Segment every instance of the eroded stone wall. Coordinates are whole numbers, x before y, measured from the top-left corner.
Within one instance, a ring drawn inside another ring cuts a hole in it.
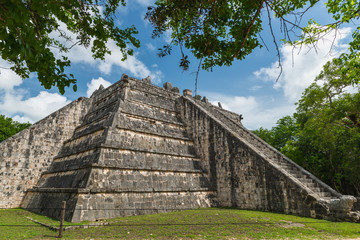
[[[190,102],[183,98],[179,104],[184,122],[187,126],[188,131],[192,136],[194,140],[196,149],[200,156],[202,166],[208,170],[210,180],[217,192],[217,197],[218,205],[248,209],[288,213],[304,216],[316,217],[316,208],[321,208],[313,199],[309,198],[309,192],[299,186],[293,179],[288,177],[283,171],[269,163],[262,154],[249,147],[247,143],[243,142],[228,129],[212,118],[206,113]]]
[[[0,207],[10,208],[19,206],[26,190],[36,185],[42,172],[46,170],[60,150],[63,142],[71,137],[76,126],[78,126],[88,109],[90,99],[84,98],[80,98],[36,123],[19,133],[0,143]]]
[[[166,90],[137,80],[127,79],[117,83],[106,89],[100,89],[92,95],[92,106],[84,118],[82,124],[77,127],[72,137],[65,141],[61,150],[54,160],[48,171],[43,173],[36,187],[29,190],[22,203],[22,207],[55,218],[59,218],[59,210],[62,200],[68,201],[66,220],[74,222],[86,220],[94,221],[103,218],[160,212],[192,208],[209,207],[216,192],[209,188],[207,178],[199,164],[192,139],[187,136],[186,130],[175,108],[175,100],[181,96],[176,92]]]
[[[94,221],[98,219],[211,206],[224,206],[295,214],[303,216],[322,217],[332,215],[333,220],[346,219],[354,200],[351,196],[343,197],[325,184],[244,128],[241,123],[241,116],[209,104],[206,99],[202,101],[200,96],[191,97],[191,93],[180,96],[177,89],[166,83],[163,89],[150,84],[147,79],[141,81],[123,76],[122,80],[106,89],[100,88],[88,99],[81,99],[46,118],[4,144],[0,145],[9,155],[0,156],[1,166],[8,175],[1,178],[0,186],[7,187],[0,199],[4,199],[6,193],[11,197],[9,201],[2,201],[7,206],[17,206],[25,185],[29,189],[21,207],[55,218],[59,217],[61,201],[67,201],[66,220],[76,222],[86,220]],[[29,168],[28,172],[13,171],[10,167],[20,165],[22,169]],[[41,171],[41,180],[37,180]],[[14,189],[19,184],[19,190]],[[32,188],[37,181],[37,186]]]

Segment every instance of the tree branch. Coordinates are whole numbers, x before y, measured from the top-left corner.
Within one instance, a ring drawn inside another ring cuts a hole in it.
[[[276,47],[278,59],[278,67],[280,68],[280,72],[276,80],[276,83],[280,77],[282,73],[282,68],[280,52],[277,44],[275,36],[273,32],[271,21],[270,13],[269,9],[268,4],[265,0],[265,3],[268,15],[269,25],[272,37],[273,37],[273,41]]]
[[[198,77],[200,69],[202,63],[203,57],[201,57],[198,67],[196,74],[195,83],[195,97],[197,94],[197,87]]]
[[[260,33],[259,32],[259,37],[267,50],[268,52],[269,50],[269,49],[262,37]]]
[[[241,50],[245,44],[251,29],[254,24],[255,21],[260,13],[260,11],[262,8],[263,4],[265,1],[266,0],[262,0],[252,20],[250,24],[247,29],[244,39],[239,49],[232,57],[233,60],[235,58],[240,54]]]

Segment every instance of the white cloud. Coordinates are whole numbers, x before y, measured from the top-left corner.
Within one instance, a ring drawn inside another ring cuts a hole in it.
[[[170,35],[172,35],[172,31],[170,30],[166,30],[163,34],[163,38],[166,43],[169,44],[170,44],[172,40],[172,36]]]
[[[150,51],[155,51],[156,47],[152,44],[151,43],[147,43],[146,46]]]
[[[9,64],[0,58],[0,114],[4,114],[11,117],[19,121],[26,121],[35,122],[71,102],[65,97],[56,93],[40,92],[37,96],[26,99],[26,92],[20,88],[13,89],[21,85],[23,81],[19,76],[9,69]],[[57,49],[53,49],[55,56],[60,59],[61,54],[65,54],[73,63],[84,64],[91,67],[96,67],[104,74],[109,74],[115,66],[119,67],[129,75],[139,78],[143,78],[149,76],[152,78],[153,83],[159,83],[164,74],[159,70],[150,70],[143,62],[138,59],[136,54],[128,57],[127,61],[121,61],[123,56],[116,45],[114,41],[110,41],[106,44],[113,54],[105,56],[105,62],[93,59],[91,51],[91,44],[89,48],[76,45],[67,53],[59,53]],[[99,86],[96,84],[103,84],[105,87],[111,84],[100,77],[99,79],[93,79],[88,85],[88,89],[87,94],[89,95]],[[65,30],[66,34],[76,41],[76,36],[69,31]],[[51,34],[55,39],[62,40],[55,31]],[[60,29],[66,29],[65,24],[60,22]],[[74,43],[68,42],[63,44],[71,45]],[[145,0],[141,3],[145,4]]]
[[[114,41],[110,40],[107,45],[112,53],[111,55],[106,55],[104,62],[100,62],[99,69],[102,73],[107,74],[111,72],[113,66],[117,66],[121,68],[130,72],[132,76],[139,78],[144,78],[150,76],[153,83],[157,83],[161,82],[162,74],[160,70],[156,71],[150,71],[148,67],[142,62],[137,58],[137,54],[134,54],[134,56],[128,56],[126,61],[121,61],[123,56],[116,45]]]
[[[207,93],[206,95],[215,106],[219,100],[224,108],[243,115],[243,121],[244,126],[250,129],[257,129],[260,127],[270,128],[274,126],[278,119],[287,115],[292,115],[296,108],[294,104],[300,97],[305,88],[309,86],[314,79],[320,72],[325,63],[345,51],[348,46],[340,43],[350,32],[350,28],[343,28],[340,32],[334,42],[332,42],[335,32],[328,34],[327,38],[317,44],[317,54],[314,50],[305,49],[308,47],[304,45],[302,50],[296,49],[294,50],[291,46],[285,45],[280,48],[283,68],[283,72],[279,80],[273,85],[275,89],[282,89],[282,94],[275,93],[267,95],[257,96],[231,96],[215,93]],[[279,71],[277,61],[269,67],[263,68],[253,73],[256,77],[266,82],[273,81],[278,77]],[[249,91],[257,91],[262,86],[252,86]],[[331,52],[329,52],[333,43],[334,47]]]
[[[143,6],[148,6],[153,5],[155,1],[153,0],[136,0],[134,1]]]
[[[250,88],[249,90],[253,92],[254,92],[262,88],[264,86],[259,85],[255,85],[251,87]]]
[[[37,121],[48,115],[69,103],[69,101],[63,96],[56,93],[49,93],[44,91],[40,92],[37,96],[31,98],[25,99],[23,98],[28,92],[21,88],[14,88],[21,85],[23,81],[15,72],[9,69],[10,65],[2,59],[0,59],[0,66],[2,67],[0,70],[0,113],[13,118],[17,121],[22,122],[28,122],[28,121],[32,123]]]
[[[7,62],[0,58],[0,89],[9,90],[13,89],[16,86],[18,86],[22,84],[22,80],[15,72],[10,69],[10,64],[7,63]]]
[[[50,93],[42,91],[36,96],[23,100],[23,96],[20,91],[7,91],[0,104],[0,112],[4,113],[8,116],[15,116],[19,120],[23,119],[32,123],[37,121],[66,105],[71,102],[67,98],[63,96],[56,93]]]
[[[122,62],[123,55],[119,48],[113,40],[109,40],[106,45],[112,54],[106,54],[105,61],[98,60],[93,59],[91,49],[92,43],[88,48],[78,45],[72,47],[68,53],[60,53],[54,48],[54,54],[59,58],[61,54],[65,55],[73,62],[71,63],[87,64],[98,67],[99,70],[104,74],[110,74],[114,66],[120,67],[123,71],[128,72],[128,75],[138,78],[144,78],[150,75],[154,83],[158,83],[161,82],[162,75],[161,71],[152,71],[141,61],[137,58],[138,54],[135,53],[133,56],[128,56],[126,60]],[[66,25],[60,22],[60,28],[69,36],[73,39],[76,39],[76,35],[67,30],[66,30]],[[52,33],[52,36],[61,41],[63,40],[58,37],[56,33]],[[68,42],[67,45],[71,45]]]
[[[111,83],[105,80],[101,77],[97,78],[99,79],[92,79],[90,83],[87,83],[87,88],[88,86],[87,93],[87,97],[90,97],[94,91],[98,89],[100,85],[103,85],[105,89],[111,85]]]
[[[310,85],[322,69],[322,66],[328,61],[344,52],[348,46],[340,43],[341,40],[348,36],[351,30],[350,28],[344,28],[339,30],[335,39],[335,30],[329,33],[325,38],[318,42],[316,46],[317,52],[311,47],[305,45],[300,49],[287,45],[283,45],[280,49],[283,71],[277,83],[276,82],[273,87],[282,89],[288,100],[293,103],[299,99],[304,89]],[[274,62],[270,67],[262,68],[254,73],[256,77],[265,81],[274,81],[278,76],[280,71],[277,62]]]
[[[218,102],[220,102],[223,108],[229,110],[240,113],[245,112],[249,112],[253,110],[251,109],[259,108],[258,103],[255,98],[254,96],[245,97],[241,96],[222,96],[221,94],[217,94],[215,95],[211,95],[210,94],[209,99],[218,99],[218,101],[215,101],[211,100],[211,101],[214,105],[218,105]]]
[[[11,118],[14,119],[12,120],[22,123],[33,122],[31,119],[25,116],[21,116],[17,115]]]
[[[264,97],[246,96],[248,97],[240,96],[232,96],[216,93],[207,92],[206,96],[212,104],[217,105],[219,101],[223,108],[237,113],[242,115],[244,119],[242,121],[243,125],[249,129],[253,130],[261,127],[270,128],[276,124],[277,120],[286,115],[291,115],[295,110],[294,104],[288,104],[285,100],[285,102],[280,99],[268,99],[271,97]]]

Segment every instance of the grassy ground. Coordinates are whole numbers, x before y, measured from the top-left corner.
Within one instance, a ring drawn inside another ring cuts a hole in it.
[[[360,224],[352,223],[337,223],[314,219],[298,217],[289,215],[231,209],[219,209],[214,208],[195,210],[118,218],[105,221],[110,225],[65,231],[63,236],[67,239],[142,239],[343,239],[360,238]],[[12,209],[10,210],[0,210],[0,239],[49,239],[56,238],[58,233],[31,221],[25,217],[30,217],[48,225],[59,226],[58,222],[48,218],[41,216],[19,209]],[[93,223],[80,223],[87,226]],[[65,223],[65,225],[74,225],[69,223]]]

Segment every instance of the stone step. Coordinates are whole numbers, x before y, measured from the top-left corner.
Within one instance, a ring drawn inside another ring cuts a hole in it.
[[[315,193],[321,197],[325,197],[328,198],[332,197],[332,194],[329,192],[323,192],[325,191],[321,192]]]
[[[319,186],[319,184],[315,182],[315,187],[308,187],[311,189],[317,194],[322,197],[330,197],[333,195],[325,189],[323,187]]]
[[[220,108],[217,106],[211,104],[207,104],[203,102],[202,101],[202,105],[205,105],[213,109],[226,117],[230,119],[237,124],[241,124],[241,121],[240,116],[242,116],[238,114],[225,109]]]
[[[304,183],[308,188],[312,189],[318,187],[318,184],[312,181],[313,182],[304,182]]]
[[[301,179],[302,178],[307,178],[309,177],[305,174],[295,166],[294,166],[287,162],[286,163],[284,162],[280,162],[282,163],[278,164],[281,168],[288,172],[292,175],[296,177],[297,178]]]
[[[300,175],[298,171],[291,169],[287,169],[289,170],[285,170],[291,174],[291,175],[299,177],[297,176],[303,176],[301,175]]]
[[[71,166],[67,166],[64,168],[51,168],[50,170],[42,172],[43,175],[67,173],[79,170],[87,169],[91,168],[96,169],[100,168],[101,169],[117,170],[130,171],[146,171],[150,172],[155,171],[160,172],[183,173],[204,173],[200,166],[200,162],[187,159],[186,162],[176,162],[172,165],[168,164],[164,166],[158,164],[154,164],[150,163],[151,164],[136,162],[140,164],[129,164],[130,166],[124,164],[124,161],[112,160],[108,160],[99,163],[79,164]],[[182,166],[182,168],[177,168],[177,166]],[[104,162],[108,163],[104,166]],[[58,163],[64,163],[63,161]]]
[[[126,104],[122,105],[121,107],[121,111],[130,114],[144,117],[157,119],[161,119],[164,121],[173,122],[177,123],[182,124],[182,122],[176,111],[172,111],[147,104],[131,101],[126,101]]]
[[[308,178],[304,175],[300,176],[296,176],[297,179],[301,182],[306,185],[308,183],[313,183],[314,182],[313,179]]]
[[[115,100],[117,100],[120,98],[121,92],[121,88],[119,84],[118,86],[117,86],[111,90],[108,90],[104,92],[107,94],[100,94],[96,96],[95,97],[95,98],[92,105],[95,108],[101,108],[102,106],[107,104]],[[110,89],[112,87],[111,85]]]
[[[106,140],[106,144],[112,147],[130,149],[128,148],[139,150],[155,152],[159,153],[180,154],[184,153],[187,154],[195,155],[195,151],[194,144],[192,140],[188,138],[180,138],[163,135],[159,135],[126,129],[115,128],[110,130],[108,136]]]
[[[131,98],[127,98],[127,101],[130,101],[136,104],[140,105],[144,105],[160,110],[166,111],[173,112],[177,113],[178,112],[175,107],[167,106],[168,105],[163,105],[151,102],[150,103],[145,101],[140,101],[136,99]]]
[[[293,166],[288,163],[280,163],[279,166],[286,171],[297,178],[302,178],[307,176],[298,169],[294,166]]]
[[[106,115],[115,111],[117,111],[118,102],[116,101],[113,102],[99,109],[90,109],[90,110],[86,115],[83,120],[83,124],[86,124],[96,120],[97,119],[104,117]]]
[[[160,191],[173,191],[181,189],[185,190],[190,189],[197,189],[210,186],[207,178],[203,176],[202,172],[198,170],[191,170],[187,172],[171,171],[162,171],[147,169],[129,169],[109,168],[89,166],[89,167],[75,170],[51,173],[44,173],[41,178],[37,186],[40,188],[79,188],[102,189],[107,189],[107,191],[127,191],[131,189],[146,191],[150,189],[154,189]]]
[[[63,152],[61,152],[54,158],[56,162],[66,161],[70,162],[65,164],[70,164],[70,163],[74,158],[74,162],[78,156],[85,156],[86,158],[87,153],[93,151],[97,151],[101,149],[109,149],[114,151],[118,151],[122,152],[127,151],[138,153],[151,154],[160,154],[166,156],[180,157],[184,158],[188,158],[191,160],[199,160],[199,158],[194,154],[183,152],[177,152],[173,153],[167,152],[162,152],[151,150],[145,150],[132,147],[128,147],[128,148],[112,146],[108,144],[102,143],[98,144],[95,144],[89,145],[85,147],[73,148],[75,149],[68,148],[67,150],[63,150]]]
[[[304,185],[310,189],[316,194],[322,197],[330,197],[332,195],[331,193],[326,191],[323,187],[319,186],[319,184],[312,179],[309,178],[305,179],[307,180],[301,179],[300,180]]]
[[[312,187],[310,188],[307,184],[307,187],[311,189],[311,190],[317,194],[322,192],[324,190],[322,188],[318,187]]]
[[[93,191],[89,189],[54,189],[48,188],[46,189],[34,189],[30,190],[24,201],[23,207],[37,213],[49,216],[57,219],[60,213],[62,201],[67,201],[67,209],[65,217],[65,221],[78,222],[86,220],[91,221],[96,221],[102,219],[143,214],[157,213],[177,210],[194,209],[207,207],[211,207],[211,200],[215,198],[217,192],[207,189],[191,189],[183,191],[154,192],[152,191],[138,191],[134,190],[126,192],[100,192],[103,190]],[[43,203],[41,208],[37,206],[39,202]],[[74,197],[77,201],[68,201]]]
[[[98,164],[105,166],[114,167],[148,169],[152,169],[168,171],[176,171],[174,170],[183,171],[198,170],[202,170],[201,160],[193,155],[182,155],[175,153],[179,155],[172,155],[160,154],[152,152],[146,152],[129,150],[108,148],[102,148],[101,155]]]
[[[294,169],[292,165],[283,163],[277,163],[277,165],[286,170],[290,170]],[[273,161],[275,161],[274,159]]]
[[[42,174],[42,175],[37,185],[37,187],[42,188],[85,188],[87,185],[87,181],[91,173],[91,168],[86,168],[84,169],[79,169],[75,170],[56,173],[54,173]]]
[[[161,171],[182,172],[202,172],[202,166],[199,158],[189,156],[173,155],[167,155],[148,152],[142,152],[122,149],[102,148],[92,150],[81,153],[55,159],[50,169],[45,173],[50,173],[73,170],[91,167],[103,167],[125,169],[140,169]]]
[[[99,89],[94,92],[91,97],[93,100],[93,104],[97,105],[102,102],[106,101],[114,96],[120,92],[122,88],[122,84],[124,84],[120,81],[118,81],[105,89],[99,90]]]
[[[289,162],[281,161],[279,161],[277,165],[296,178],[308,188],[312,190],[313,192],[322,197],[328,197],[332,196],[332,194],[328,192],[322,187],[320,187],[318,183],[300,170]]]
[[[279,162],[279,160],[276,155],[274,155],[273,151],[270,149],[262,145],[261,144],[261,148],[263,153],[264,154],[269,157],[273,158],[276,162]],[[251,142],[254,140],[251,139],[247,141]],[[258,142],[257,140],[256,142]],[[257,148],[259,148],[258,146]]]
[[[57,219],[60,213],[62,201],[67,201],[67,209],[65,217],[65,221],[78,222],[86,220],[91,221],[96,221],[102,219],[143,214],[155,213],[179,210],[194,209],[207,207],[211,207],[211,200],[215,198],[217,192],[207,189],[194,189],[162,192],[144,191],[112,192],[102,192],[102,188],[96,191],[90,191],[90,189],[54,189],[49,188],[45,189],[34,189],[30,190],[23,202],[23,207],[37,213],[49,216]],[[77,201],[68,201],[74,197]],[[42,204],[41,208],[37,205],[40,201]]]
[[[57,156],[53,161],[48,171],[53,172],[65,170],[73,170],[82,168],[89,165],[97,163],[100,156],[100,148],[93,148],[95,149],[90,149],[86,151],[65,156]]]
[[[140,91],[134,89],[129,92],[128,98],[134,101],[135,101],[147,104],[151,103],[151,105],[170,110],[175,111],[176,111],[175,100],[167,97],[162,97],[164,96],[149,93]]]
[[[102,128],[86,135],[81,136],[76,138],[72,138],[66,141],[63,145],[57,157],[58,158],[65,157],[70,155],[79,154],[99,147],[106,142],[106,140],[107,128]]]
[[[105,127],[105,128],[111,126],[112,122],[112,118],[108,118],[110,117],[110,114],[108,114],[106,115],[88,123],[81,125],[76,129],[75,128],[74,134],[71,139],[78,138],[89,134],[92,132],[96,131],[97,129],[101,129]]]
[[[170,100],[175,99],[178,97],[180,97],[180,94],[176,92],[165,89],[166,88],[159,87],[155,85],[145,83],[142,81],[136,80],[134,81],[130,81],[132,90],[141,91],[141,92],[150,94],[162,97],[162,98],[166,98]]]
[[[110,99],[105,98],[104,101],[100,101],[96,103],[93,103],[91,108],[88,113],[89,114],[94,112],[101,111],[103,109],[109,108],[110,106],[115,105],[119,102],[120,94],[114,94]]]
[[[155,131],[143,130],[139,128],[129,128],[121,127],[120,125],[116,125],[115,128],[116,129],[128,132],[138,133],[144,135],[152,136],[155,137],[159,137],[176,140],[181,140],[189,142],[193,142],[194,141],[190,138],[186,136],[183,136],[169,135],[164,132],[158,131],[160,132]]]
[[[171,136],[181,138],[189,138],[185,130],[185,126],[182,124],[171,122],[159,120],[153,118],[143,117],[125,113],[118,115],[118,123],[117,127],[122,128],[131,129],[143,132],[157,134],[155,135]]]
[[[34,187],[27,190],[28,192],[37,193],[74,193],[87,194],[91,193],[95,194],[110,193],[118,194],[127,193],[144,193],[148,194],[165,193],[174,193],[178,194],[181,193],[202,192],[208,192],[211,194],[216,195],[216,190],[209,188],[187,189],[164,190],[160,190],[154,191],[154,189],[140,190],[134,189],[130,189],[119,191],[114,190],[110,192],[109,192],[105,189],[99,189],[101,188],[96,189],[82,188],[50,188],[38,187]],[[58,205],[61,206],[61,203]]]
[[[149,170],[139,170],[131,169],[127,170],[119,169],[109,169],[93,168],[92,173],[88,182],[88,187],[92,189],[106,189],[109,191],[127,191],[133,189],[144,191],[153,189],[153,191],[172,191],[194,189],[208,188],[210,184],[207,178],[200,172],[177,172]]]
[[[109,118],[110,114],[105,114],[107,115],[102,116],[92,120],[93,121],[84,122],[80,125],[75,128],[75,133],[81,132],[82,131],[87,128],[91,128],[94,124],[94,126],[97,125],[101,124]]]
[[[74,136],[69,139],[65,141],[64,140],[63,146],[66,147],[72,145],[76,145],[83,144],[83,142],[90,142],[94,140],[95,139],[104,137],[107,127],[105,127],[101,125],[100,127],[91,129],[91,131],[89,131],[85,134],[77,136]]]
[[[124,111],[120,111],[120,113],[125,115],[129,117],[130,118],[142,119],[143,120],[153,122],[159,122],[165,124],[177,126],[185,129],[186,127],[183,123],[181,119],[179,118],[178,117],[177,121],[168,121],[163,119],[151,117],[147,117],[145,116],[132,114]]]

